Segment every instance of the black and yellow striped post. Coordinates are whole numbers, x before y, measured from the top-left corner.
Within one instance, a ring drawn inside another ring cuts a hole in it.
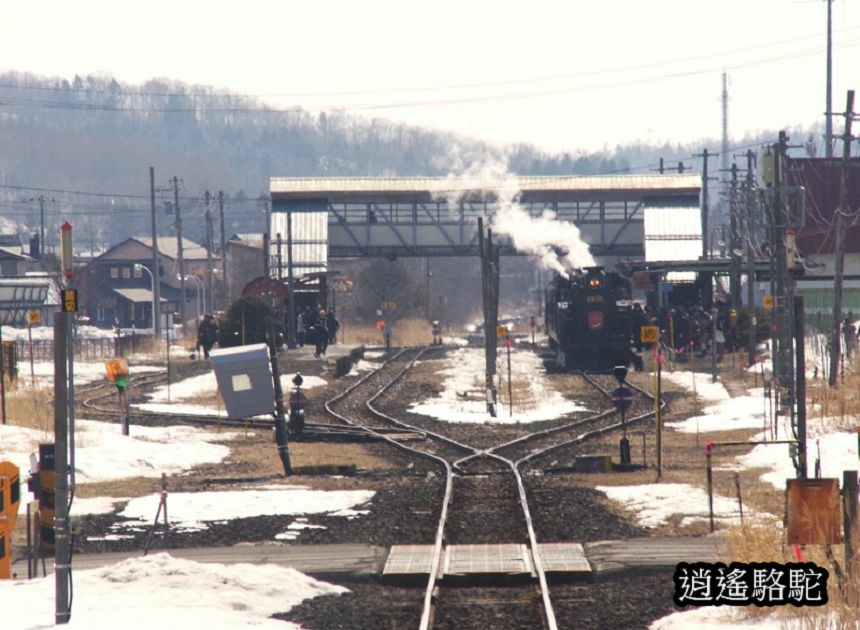
[[[10,462],[0,462],[0,579],[7,579],[11,577],[11,537],[20,503],[20,491],[19,468]]]
[[[55,445],[51,443],[39,444],[39,482],[40,486],[39,503],[39,544],[40,552],[46,555],[54,553],[55,537],[54,527],[55,523]]]

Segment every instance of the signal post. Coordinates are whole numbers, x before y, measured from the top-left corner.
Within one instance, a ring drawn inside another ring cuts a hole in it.
[[[70,468],[74,468],[74,441],[70,443],[69,436],[73,434],[73,413],[69,413],[74,403],[72,374],[73,356],[71,338],[74,313],[77,309],[77,291],[70,287],[73,271],[72,242],[72,226],[66,221],[61,227],[61,262],[67,285],[63,292],[62,309],[66,317],[56,317],[54,323],[54,375],[55,403],[54,416],[55,448],[54,458],[55,466],[54,526],[55,582],[55,624],[66,624],[70,618],[70,592],[71,568],[70,561],[69,486]]]

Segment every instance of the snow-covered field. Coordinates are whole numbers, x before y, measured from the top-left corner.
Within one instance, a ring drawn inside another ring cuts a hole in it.
[[[187,627],[230,628],[240,627],[281,628],[294,626],[269,619],[272,612],[285,611],[305,598],[344,591],[289,569],[270,566],[200,564],[159,554],[98,569],[75,572],[75,599],[70,627],[88,628]],[[231,434],[191,428],[132,428],[131,436],[121,436],[118,427],[79,419],[76,458],[78,483],[180,473],[202,463],[216,463],[228,456]],[[311,490],[284,482],[230,492],[178,493],[169,495],[172,527],[199,528],[207,522],[275,512],[296,518],[273,542],[294,540],[304,528],[315,527],[311,515],[322,513],[358,519],[373,494],[367,491],[332,492]],[[761,390],[751,390],[748,396],[732,398],[721,384],[711,384],[708,376],[676,371],[665,376],[681,387],[696,391],[704,404],[701,416],[670,425],[672,430],[708,432],[765,425]],[[413,410],[448,421],[511,422],[503,407],[497,419],[488,417],[481,401],[475,409],[456,394],[475,385],[475,375],[483,374],[482,353],[463,347],[451,353],[442,372],[445,385],[439,397],[414,403]],[[693,519],[707,516],[707,500],[703,492],[689,484],[655,484],[648,486],[617,486],[600,488],[613,500],[638,512],[641,525],[654,527],[676,513]],[[0,608],[3,612],[3,627],[27,629],[48,628],[53,622],[53,577],[0,582]],[[834,429],[835,423],[810,413],[810,433],[821,453],[824,476],[839,476],[842,469],[857,468],[856,434]],[[514,421],[552,418],[580,407],[541,386],[541,367],[532,353],[513,351],[512,372],[530,381],[537,406],[527,414],[513,416]],[[654,630],[685,628],[785,628],[773,615],[753,621],[732,619],[733,610],[725,608],[678,612],[653,625]],[[724,464],[733,468],[763,468],[762,479],[780,490],[794,473],[785,445],[760,445]],[[75,500],[72,515],[121,510],[123,515],[143,523],[151,521],[158,504],[158,494],[135,498],[111,497]],[[13,461],[26,474],[29,454],[52,436],[9,424],[0,427],[0,459]],[[214,377],[204,375],[171,385],[171,403],[166,403],[166,389],[156,391],[147,405],[170,405],[194,395],[215,391]],[[730,523],[738,515],[735,498],[715,497],[716,517]],[[104,378],[104,365],[77,363],[75,372],[83,378]],[[51,371],[40,366],[39,375],[49,382]],[[193,405],[199,413],[214,413],[213,409]],[[324,384],[308,377],[306,388]],[[778,428],[786,436],[787,426]]]

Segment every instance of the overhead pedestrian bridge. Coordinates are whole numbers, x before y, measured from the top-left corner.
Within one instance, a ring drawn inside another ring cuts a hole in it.
[[[576,225],[595,258],[644,258],[644,220],[649,208],[682,208],[698,217],[700,213],[701,176],[690,174],[650,174],[644,175],[574,176],[535,176],[492,179],[444,178],[271,178],[270,185],[272,204],[271,238],[274,249],[279,234],[284,247],[289,239],[297,265],[312,248],[322,258],[383,257],[469,256],[478,254],[477,218],[484,217],[491,228],[494,215],[513,199],[529,217],[538,218],[551,211],[558,220]],[[520,254],[503,235],[493,236],[504,255]]]

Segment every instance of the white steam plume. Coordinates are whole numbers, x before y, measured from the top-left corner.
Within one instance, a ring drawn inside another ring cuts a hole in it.
[[[500,159],[481,162],[474,162],[459,175],[451,175],[443,181],[439,195],[447,200],[449,209],[454,209],[459,201],[469,192],[482,191],[493,193],[497,198],[497,211],[492,219],[491,226],[496,234],[508,237],[516,250],[535,257],[541,266],[567,276],[570,269],[596,265],[586,243],[582,241],[579,230],[573,223],[557,220],[553,211],[544,211],[540,217],[532,217],[519,202],[520,188],[518,179],[507,171],[505,163]]]
[[[548,210],[538,217],[532,217],[514,200],[500,208],[493,221],[493,227],[497,234],[504,234],[510,238],[515,249],[535,256],[543,268],[554,270],[567,277],[569,269],[576,269],[597,264],[589,251],[588,245],[581,240],[579,230],[573,223],[557,220],[554,213]]]

